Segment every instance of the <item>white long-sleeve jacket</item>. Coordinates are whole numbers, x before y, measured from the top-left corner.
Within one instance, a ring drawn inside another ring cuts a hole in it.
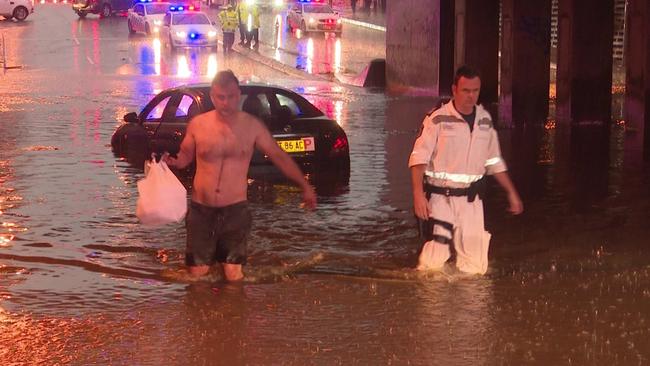
[[[463,188],[487,175],[493,174],[507,170],[506,164],[501,156],[497,133],[493,127],[491,116],[481,105],[477,105],[473,131],[471,132],[468,124],[456,110],[451,101],[424,117],[420,133],[415,142],[409,161],[409,167],[423,164],[427,165],[425,173],[428,183],[438,186]]]

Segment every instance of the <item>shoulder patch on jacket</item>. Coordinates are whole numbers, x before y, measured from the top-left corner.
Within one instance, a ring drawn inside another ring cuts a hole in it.
[[[479,127],[484,126],[488,126],[486,127],[491,128],[493,127],[492,120],[488,118],[483,118],[479,120],[477,124]]]
[[[457,123],[465,123],[465,121],[456,117],[452,115],[438,115],[432,118],[432,123],[436,124],[444,122]]]

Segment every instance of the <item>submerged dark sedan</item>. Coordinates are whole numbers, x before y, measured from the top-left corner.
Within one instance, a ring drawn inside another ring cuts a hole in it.
[[[337,122],[325,116],[321,111],[300,95],[288,89],[264,84],[242,83],[241,88],[242,94],[240,104],[241,109],[258,117],[266,124],[280,147],[294,159],[305,173],[312,173],[322,168],[349,172],[349,148],[347,136]],[[112,136],[111,145],[116,156],[135,160],[146,159],[153,152],[178,152],[188,122],[196,115],[214,109],[209,95],[210,83],[179,86],[162,91],[147,104],[139,114],[132,112],[124,116],[125,123],[119,126]],[[261,168],[271,166],[271,162],[262,154],[256,151],[252,158],[251,166]]]

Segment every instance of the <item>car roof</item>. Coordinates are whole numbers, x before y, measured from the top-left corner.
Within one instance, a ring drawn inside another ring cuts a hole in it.
[[[257,82],[253,82],[244,80],[245,81],[240,81],[240,88],[244,89],[250,87],[264,88],[273,89],[277,89],[287,91],[292,93],[296,93],[294,91],[287,88],[276,85],[264,83]],[[212,83],[206,82],[201,83],[194,83],[181,85],[167,89],[168,90],[191,89],[197,89],[210,88]]]

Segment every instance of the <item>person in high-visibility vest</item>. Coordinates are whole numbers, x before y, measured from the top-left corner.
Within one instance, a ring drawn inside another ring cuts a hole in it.
[[[224,45],[223,50],[224,54],[230,53],[235,40],[235,31],[237,30],[239,21],[238,19],[238,15],[235,9],[231,4],[226,4],[219,13],[219,18],[223,34],[223,43]]]
[[[253,48],[256,49],[259,47],[259,31],[260,25],[259,8],[255,0],[244,0],[245,5],[244,11],[241,12],[241,21],[245,23],[246,29],[246,42],[243,46],[249,48],[251,45],[252,40],[254,40]]]
[[[247,13],[247,7],[246,0],[238,0],[235,10],[237,14],[238,18],[239,28],[240,40],[239,45],[242,46],[245,44],[247,30],[246,29],[246,23],[244,20],[244,14]]]

